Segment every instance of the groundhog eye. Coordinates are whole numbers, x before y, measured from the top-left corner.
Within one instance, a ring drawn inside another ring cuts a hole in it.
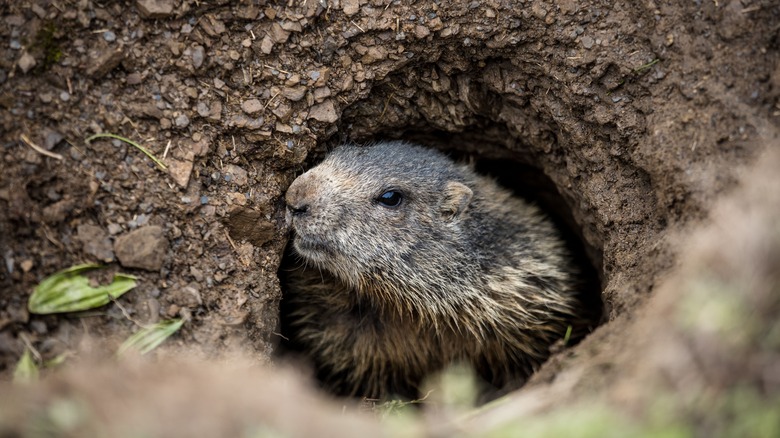
[[[377,199],[380,204],[387,207],[396,207],[400,205],[404,196],[399,191],[393,190],[388,190],[381,194]]]

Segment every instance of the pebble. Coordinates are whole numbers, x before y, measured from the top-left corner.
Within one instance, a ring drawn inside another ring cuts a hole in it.
[[[20,267],[24,273],[28,272],[33,268],[34,264],[33,260],[31,259],[25,259],[20,263]]]
[[[180,187],[185,188],[187,187],[193,170],[195,154],[192,150],[188,150],[185,154],[183,158],[179,159],[180,158],[171,157],[168,161],[168,170],[169,174]]]
[[[63,135],[57,131],[49,128],[45,129],[45,134],[44,145],[47,150],[51,150],[59,143],[64,139]]]
[[[139,228],[135,230],[117,237],[114,244],[114,251],[118,260],[123,267],[132,268],[137,268],[152,271],[159,271],[163,264],[168,246],[168,242],[164,235],[162,227],[152,225]]]
[[[244,101],[241,105],[242,110],[246,113],[251,115],[262,111],[263,107],[262,103],[257,99],[251,99]]]
[[[11,49],[16,50],[20,50],[22,47],[20,42],[18,41],[20,40],[12,39],[9,45]]]
[[[137,0],[136,4],[141,15],[145,18],[163,18],[172,14],[174,10],[175,0]]]
[[[143,79],[142,75],[140,73],[134,72],[129,74],[128,74],[126,78],[126,83],[129,85],[137,85],[141,83]]]
[[[359,11],[360,7],[360,0],[342,0],[342,9],[345,15],[350,16],[355,15]]]
[[[26,73],[32,69],[37,63],[34,57],[27,52],[24,52],[21,56],[18,61],[18,65],[22,72]]]
[[[181,114],[175,118],[175,123],[178,128],[185,128],[190,124],[190,120],[188,116],[184,114]]]
[[[68,102],[70,99],[70,95],[68,92],[64,91],[62,91],[59,96],[60,100],[61,100],[64,102]]]
[[[419,39],[421,39],[427,37],[431,33],[429,29],[426,27],[421,25],[417,25],[414,29],[415,36]]]
[[[103,37],[105,41],[110,42],[114,42],[116,39],[116,34],[112,31],[107,31],[103,33]]]
[[[195,69],[200,68],[203,64],[205,57],[205,48],[199,45],[193,48],[191,55],[192,60],[192,64]]]
[[[317,120],[323,122],[332,123],[339,119],[332,99],[330,99],[323,102],[312,107],[309,113],[308,118]]]
[[[208,106],[205,102],[201,101],[202,102],[198,102],[196,106],[196,110],[201,117],[206,117],[210,114],[210,110]]]
[[[124,60],[125,54],[121,47],[107,50],[95,59],[87,69],[87,74],[95,79],[99,79],[118,66]]]
[[[102,227],[90,224],[82,224],[77,227],[77,238],[82,244],[82,248],[83,252],[96,258],[102,262],[108,263],[114,261],[115,257],[112,244],[109,235],[104,231]]]
[[[291,101],[296,102],[301,100],[305,95],[306,91],[306,87],[302,86],[296,87],[287,87],[282,90],[281,94],[286,98]]]
[[[590,49],[592,48],[594,44],[594,40],[591,36],[585,36],[581,38],[581,41],[583,45],[586,49]]]
[[[225,173],[225,181],[231,181],[240,186],[244,186],[248,184],[248,172],[239,166],[231,164],[227,164],[229,165],[225,165],[223,172]]]
[[[260,48],[263,54],[269,54],[272,52],[274,44],[270,36],[266,35],[261,42],[261,44]]]
[[[13,274],[14,268],[14,263],[13,254],[9,249],[4,256],[5,263],[6,265],[6,269],[9,274]]]

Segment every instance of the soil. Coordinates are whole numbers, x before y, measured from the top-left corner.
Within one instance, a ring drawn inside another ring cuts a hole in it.
[[[218,359],[238,351],[257,362],[268,362],[277,343],[278,305],[282,292],[276,275],[287,238],[282,194],[293,179],[339,142],[397,138],[415,140],[469,161],[550,210],[599,277],[605,323],[579,345],[556,354],[522,391],[542,391],[574,370],[582,370],[568,387],[573,400],[608,384],[643,377],[617,358],[627,350],[624,334],[638,329],[662,279],[680,260],[681,238],[705,222],[716,199],[733,188],[762,150],[777,141],[780,112],[780,5],[771,0],[671,2],[540,1],[332,0],[313,1],[141,0],[130,2],[24,0],[0,3],[0,257],[0,376],[7,380],[28,343],[46,360],[82,350],[87,339],[121,341],[143,324],[183,316],[186,325],[161,348]],[[104,308],[79,314],[39,316],[27,312],[27,298],[36,284],[56,271],[83,262],[101,262],[140,278],[138,287]],[[116,139],[85,140],[96,133],[117,134],[140,143],[169,167],[164,171],[135,147]]]

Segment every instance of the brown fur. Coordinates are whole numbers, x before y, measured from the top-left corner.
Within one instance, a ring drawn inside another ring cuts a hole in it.
[[[381,398],[393,394],[414,397],[424,376],[458,360],[470,363],[486,379],[499,387],[524,379],[548,356],[550,345],[562,338],[571,324],[578,333],[589,323],[584,307],[577,298],[578,275],[558,233],[536,208],[518,199],[489,179],[476,174],[467,166],[457,164],[435,151],[401,142],[388,142],[366,147],[346,145],[334,150],[322,163],[296,179],[287,191],[288,220],[294,231],[290,264],[282,269],[285,292],[282,309],[284,335],[315,364],[323,381],[337,393]],[[376,199],[390,188],[404,195],[399,207],[387,208]]]

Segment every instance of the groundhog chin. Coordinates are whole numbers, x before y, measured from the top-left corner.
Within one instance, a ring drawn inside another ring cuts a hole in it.
[[[293,246],[296,252],[302,257],[308,261],[321,265],[324,264],[335,256],[335,253],[329,244],[321,239],[306,237],[299,234],[295,234],[293,242]]]

